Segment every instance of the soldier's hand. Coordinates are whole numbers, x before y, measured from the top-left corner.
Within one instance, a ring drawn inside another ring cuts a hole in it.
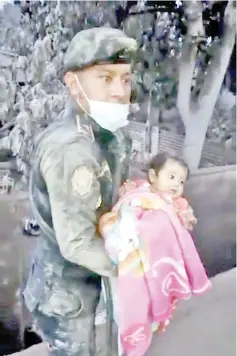
[[[95,240],[87,247],[87,249],[80,253],[81,264],[85,267],[102,276],[109,277],[113,277],[118,275],[117,266],[115,266],[109,257],[104,247],[104,241],[100,238],[98,236],[98,240],[99,241]]]

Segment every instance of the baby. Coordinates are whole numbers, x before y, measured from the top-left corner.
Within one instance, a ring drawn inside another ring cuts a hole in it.
[[[184,227],[189,230],[193,230],[193,225],[197,224],[197,220],[193,213],[193,210],[186,199],[183,196],[184,186],[189,176],[189,170],[185,161],[177,157],[164,152],[156,155],[151,161],[149,167],[147,180],[127,181],[124,183],[120,190],[120,197],[126,193],[145,184],[145,185],[149,184],[151,191],[161,196],[167,203],[172,205],[176,213]],[[143,208],[149,209],[150,207],[143,206]]]
[[[159,195],[166,203],[172,207],[177,215],[182,225],[188,230],[192,230],[197,221],[192,209],[187,201],[183,196],[184,186],[189,176],[189,170],[187,165],[181,158],[165,153],[160,153],[151,160],[148,171],[147,180],[140,180],[126,181],[120,189],[119,196],[120,199],[127,193],[137,189],[147,191]],[[132,257],[134,248],[138,248],[135,244],[136,239],[132,239],[132,232],[136,230],[131,228],[134,217],[125,210],[124,214],[123,225],[112,233],[106,227],[115,225],[119,218],[117,212],[111,212],[102,216],[99,222],[99,230],[101,235],[105,240],[105,247],[112,261],[121,266],[124,252],[131,253]],[[156,208],[152,200],[145,199],[139,202],[138,206],[145,210],[151,210]],[[118,294],[117,288],[117,280],[111,280],[112,292],[114,300],[114,306],[116,307],[117,303],[116,299]],[[162,331],[166,330],[167,320],[159,325],[154,324],[154,331],[158,328]],[[121,230],[124,226],[130,234],[124,233],[120,236]],[[176,309],[176,298],[172,303],[172,309]],[[125,240],[120,240],[122,235]],[[126,216],[130,220],[126,222]],[[115,308],[114,312],[117,313]]]
[[[142,190],[143,186],[147,191],[147,188],[153,193],[158,195],[169,205],[173,208],[183,226],[188,230],[193,230],[193,226],[198,222],[194,215],[193,210],[186,199],[183,196],[184,186],[189,176],[189,170],[185,161],[177,157],[164,152],[156,155],[150,162],[148,173],[147,180],[140,180],[126,181],[120,189],[119,194],[120,199],[123,195],[138,188]],[[104,236],[104,226],[115,223],[118,217],[117,213],[111,212],[103,215],[100,220],[98,228],[100,235],[104,237],[106,242],[105,247],[109,250],[111,249],[109,247],[115,244],[115,239],[110,236],[109,240]],[[150,200],[144,200],[139,203],[142,209],[157,209]],[[113,259],[110,252],[112,251],[108,251],[113,262],[116,262],[115,257]]]

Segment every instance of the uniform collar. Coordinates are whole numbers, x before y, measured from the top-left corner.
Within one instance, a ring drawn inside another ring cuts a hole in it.
[[[107,130],[101,127],[88,115],[81,109],[75,100],[71,97],[69,97],[65,107],[64,116],[66,120],[73,120],[76,126],[77,125],[78,127],[78,122],[81,127],[82,127],[86,128],[90,130],[91,129],[96,140],[98,140],[103,144],[101,145],[106,144],[110,142],[114,137],[114,134]]]

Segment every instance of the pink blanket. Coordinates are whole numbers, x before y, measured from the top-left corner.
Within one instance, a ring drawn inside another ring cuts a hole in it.
[[[114,231],[110,230],[111,236],[119,235],[119,270],[118,286],[119,314],[118,322],[121,340],[126,356],[144,356],[151,344],[152,334],[152,326],[154,322],[161,323],[170,318],[172,314],[172,303],[174,299],[189,299],[192,294],[199,295],[210,289],[210,283],[190,235],[181,224],[171,207],[158,196],[144,189],[134,189],[123,196],[112,210],[119,213],[120,218],[114,226]]]

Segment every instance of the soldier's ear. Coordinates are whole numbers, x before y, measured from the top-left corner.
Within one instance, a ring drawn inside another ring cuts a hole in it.
[[[78,96],[80,92],[78,84],[75,77],[76,75],[76,73],[71,72],[67,72],[64,77],[64,81],[66,85],[69,90],[71,95],[74,97],[78,97]]]

